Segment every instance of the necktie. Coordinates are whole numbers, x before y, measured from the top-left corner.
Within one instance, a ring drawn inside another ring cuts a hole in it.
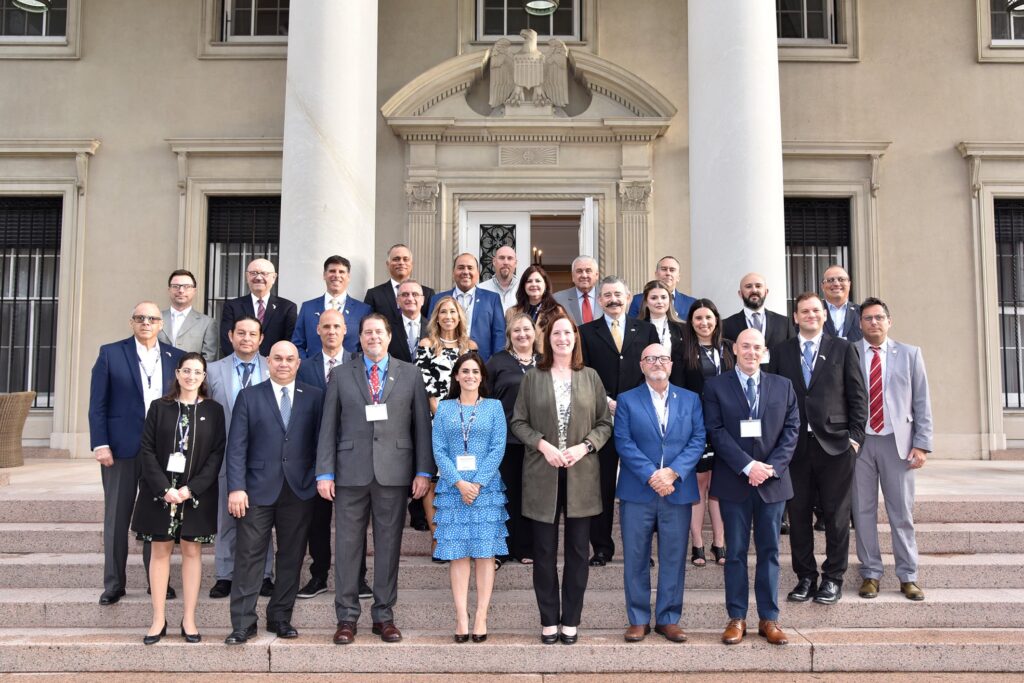
[[[287,430],[287,428],[289,423],[291,410],[291,402],[288,393],[288,387],[281,387],[281,394],[280,409],[282,420]]]
[[[813,353],[813,341],[807,341],[804,343],[802,371],[805,386],[809,385],[811,377],[811,371],[813,367],[814,358]]]
[[[254,364],[255,363],[243,363],[243,372],[241,380],[241,385],[243,388],[248,386],[251,380]]]
[[[335,310],[339,310],[338,301],[337,299],[333,298],[331,298],[329,302],[329,306],[330,308]]]
[[[755,415],[755,407],[757,400],[757,393],[755,381],[752,377],[747,377],[746,396],[750,410],[750,416],[752,420]]]
[[[754,329],[758,330],[758,331],[763,333],[763,325],[760,311],[752,313],[752,321]]]
[[[584,292],[581,309],[582,319],[584,323],[591,322],[593,319],[593,314],[589,299],[589,294]]]
[[[325,378],[327,383],[329,384],[331,380],[331,376],[332,372],[335,367],[337,362],[335,358],[330,358],[328,361],[328,366],[326,372],[326,376]]]
[[[410,321],[407,324],[407,340],[410,356],[411,357],[415,357],[415,350],[418,341],[414,326],[414,322]]]
[[[883,391],[880,347],[870,346],[874,353],[871,360],[869,372],[869,409],[871,429],[876,432],[880,432],[884,429]]]
[[[375,404],[379,402],[379,396],[381,389],[378,364],[373,364],[371,369],[370,378],[370,386],[371,398]]]
[[[257,319],[260,321],[261,325],[264,323],[265,314],[266,310],[263,299],[258,299],[257,304],[257,312],[256,310]]]
[[[623,341],[621,333],[619,329],[619,320],[613,320],[611,324],[611,334],[615,343],[617,350],[621,353]]]

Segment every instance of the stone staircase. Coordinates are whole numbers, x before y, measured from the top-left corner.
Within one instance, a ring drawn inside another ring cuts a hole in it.
[[[302,635],[294,641],[280,640],[263,632],[265,599],[260,599],[260,636],[241,647],[226,647],[221,642],[229,630],[228,602],[205,597],[214,577],[212,552],[204,552],[204,575],[198,618],[204,643],[189,646],[174,634],[181,614],[181,599],[168,602],[169,637],[149,648],[140,642],[151,618],[138,544],[133,541],[128,573],[128,595],[113,607],[98,606],[102,572],[101,502],[98,486],[63,497],[40,495],[40,488],[21,488],[14,479],[0,494],[0,673],[165,671],[289,673],[317,672],[416,673],[573,673],[722,671],[809,672],[1024,672],[1024,495],[920,495],[915,509],[925,602],[913,603],[900,596],[888,554],[880,597],[870,601],[857,598],[856,558],[852,555],[843,600],[835,606],[782,603],[781,622],[792,638],[788,647],[772,647],[751,633],[742,645],[726,648],[718,639],[726,620],[720,567],[687,568],[683,625],[691,637],[687,644],[674,645],[653,634],[641,644],[625,644],[621,636],[625,623],[621,561],[591,571],[578,645],[541,646],[529,566],[507,563],[498,573],[486,644],[452,644],[453,619],[447,568],[430,562],[428,534],[405,530],[396,617],[406,636],[403,644],[386,645],[370,634],[367,601],[356,644],[340,648],[330,643],[334,626],[333,593],[297,601],[294,622]],[[783,537],[781,593],[791,589],[787,537]],[[171,581],[180,591],[181,581],[175,554]],[[889,548],[888,527],[880,529],[884,552]],[[750,619],[756,623],[752,597]]]

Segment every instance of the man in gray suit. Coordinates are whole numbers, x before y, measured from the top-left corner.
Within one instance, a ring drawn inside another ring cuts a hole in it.
[[[234,350],[231,355],[208,365],[207,378],[212,398],[223,406],[226,428],[230,430],[232,411],[238,393],[243,388],[260,383],[269,377],[267,361],[258,354],[263,335],[261,326],[257,318],[245,316],[234,321],[234,326],[227,334]],[[218,529],[215,544],[216,581],[209,594],[211,598],[227,598],[231,593],[234,565],[236,530],[236,518],[229,514],[227,508],[228,494],[226,476],[226,463],[222,463],[219,479]],[[261,595],[268,596],[272,594],[273,544],[268,549]]]
[[[172,272],[168,280],[170,307],[161,311],[165,324],[159,333],[158,340],[186,352],[202,353],[208,364],[217,360],[217,340],[218,328],[213,318],[192,309],[197,283],[195,276],[189,270],[181,269]]]
[[[597,319],[603,316],[602,308],[598,307],[596,286],[600,280],[598,263],[594,258],[581,255],[574,259],[571,266],[571,271],[574,287],[553,293],[555,299],[567,312],[578,326]]]
[[[877,531],[878,490],[881,486],[891,530],[896,573],[904,597],[917,601],[924,600],[924,593],[917,584],[918,555],[912,516],[915,487],[915,471],[923,466],[932,448],[933,427],[927,376],[920,348],[888,339],[891,318],[888,306],[878,298],[867,298],[860,307],[860,324],[864,338],[859,342],[865,383],[868,387],[869,418],[866,427],[866,439],[855,465],[853,488],[853,507],[856,530],[856,545],[863,582],[858,595],[864,598],[876,598],[883,569]]]
[[[335,501],[335,604],[338,627],[333,638],[336,645],[353,643],[360,611],[359,594],[360,562],[365,553],[366,527],[372,511],[375,565],[373,582],[372,631],[385,642],[398,642],[403,638],[393,619],[393,607],[397,600],[397,578],[406,499],[411,484],[414,499],[424,496],[435,468],[432,454],[429,403],[418,367],[389,356],[387,351],[391,338],[390,325],[384,316],[375,312],[361,319],[359,338],[364,357],[334,369],[326,393],[317,454],[316,473],[318,492],[325,499]]]

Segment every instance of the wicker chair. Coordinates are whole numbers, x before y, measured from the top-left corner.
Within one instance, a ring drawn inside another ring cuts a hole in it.
[[[23,465],[22,434],[30,408],[36,396],[36,392],[28,391],[14,393],[0,394],[0,468],[15,467]]]

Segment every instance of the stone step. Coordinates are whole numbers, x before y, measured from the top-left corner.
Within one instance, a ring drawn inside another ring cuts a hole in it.
[[[921,523],[915,526],[919,553],[1024,553],[1024,523]],[[7,522],[0,524],[0,549],[7,553],[29,553],[34,552],[65,553],[102,552],[102,522],[65,522],[43,523]],[[418,532],[407,527],[403,533],[402,555],[430,555],[430,535],[426,532]],[[882,552],[891,552],[891,535],[888,525],[879,525],[879,539]],[[129,543],[129,552],[141,552],[142,543],[135,541],[133,534]],[[782,536],[780,548],[783,554],[789,553],[789,536]],[[824,549],[824,532],[816,532],[816,546]],[[621,552],[621,538],[617,526],[613,534],[619,552]],[[855,530],[851,535],[851,549],[855,543]],[[372,533],[368,547],[372,555]]]
[[[920,583],[924,588],[1024,588],[1024,554],[922,554],[919,559]],[[98,588],[103,572],[103,557],[101,553],[62,554],[58,553],[0,554],[0,586],[11,588]],[[405,556],[400,563],[398,585],[404,589],[449,589],[449,567],[433,563],[424,556]],[[531,588],[532,567],[513,561],[504,565],[496,576],[496,590]],[[623,585],[623,564],[615,559],[604,568],[591,568],[589,586],[595,589],[620,589]],[[688,564],[686,570],[686,588],[723,588],[722,570],[713,564],[701,569]],[[146,580],[140,554],[132,554],[128,560],[127,579],[129,587],[145,585]],[[214,557],[208,549],[203,556],[203,586],[207,590],[215,581]],[[848,589],[856,590],[861,580],[857,571],[858,559],[851,554],[845,580]],[[896,585],[893,555],[883,555],[884,576],[883,587]],[[172,585],[180,586],[180,554],[172,555]],[[790,581],[789,558],[782,556],[782,582]],[[309,560],[307,556],[302,578],[308,578]],[[333,590],[333,569],[328,576],[329,589]],[[753,580],[754,564],[751,560],[747,568]],[[657,584],[657,570],[652,572],[652,583]],[[367,560],[372,577],[373,557]]]
[[[1024,631],[1017,629],[788,629],[790,645],[773,647],[752,632],[736,647],[720,644],[720,629],[690,630],[687,644],[672,644],[653,634],[641,643],[624,643],[619,629],[581,629],[580,641],[570,648],[540,645],[535,630],[491,632],[486,643],[455,645],[446,630],[406,630],[401,644],[385,644],[367,631],[358,633],[356,644],[342,647],[330,645],[333,629],[303,630],[296,640],[282,640],[262,632],[244,646],[224,646],[221,633],[206,632],[202,643],[190,645],[173,635],[148,648],[140,642],[144,628],[129,630],[68,629],[0,629],[0,656],[8,672],[118,671],[189,672],[296,672],[469,673],[563,673],[616,672],[644,672],[714,672],[749,671],[801,673],[858,671],[915,672],[977,672],[997,668],[1004,672],[1024,672]]]
[[[908,602],[894,586],[885,586],[878,597],[869,601],[857,597],[854,585],[837,605],[797,604],[784,602],[784,595],[791,587],[788,582],[780,587],[783,624],[799,628],[1024,628],[1024,589],[928,589],[925,602]],[[116,606],[99,606],[99,590],[78,588],[64,589],[20,589],[0,588],[0,622],[9,628],[77,628],[86,625],[102,628],[139,628],[151,623],[151,602],[143,590],[134,587]],[[409,628],[446,630],[452,626],[452,602],[448,590],[400,590],[395,620]],[[492,600],[491,622],[495,631],[534,628],[539,618],[533,590],[497,590]],[[720,628],[725,617],[724,592],[715,588],[686,590],[683,624],[686,628],[705,629]],[[618,629],[626,623],[623,590],[587,590],[582,624],[588,628]],[[331,593],[296,602],[293,621],[298,628],[332,628],[336,621]],[[197,619],[202,628],[226,630],[230,621],[227,600],[211,600],[201,594]],[[168,621],[176,624],[181,618],[181,599],[168,602]],[[363,623],[369,624],[370,600],[363,600]],[[267,600],[260,599],[258,611],[262,616]],[[757,620],[752,595],[750,618]]]

